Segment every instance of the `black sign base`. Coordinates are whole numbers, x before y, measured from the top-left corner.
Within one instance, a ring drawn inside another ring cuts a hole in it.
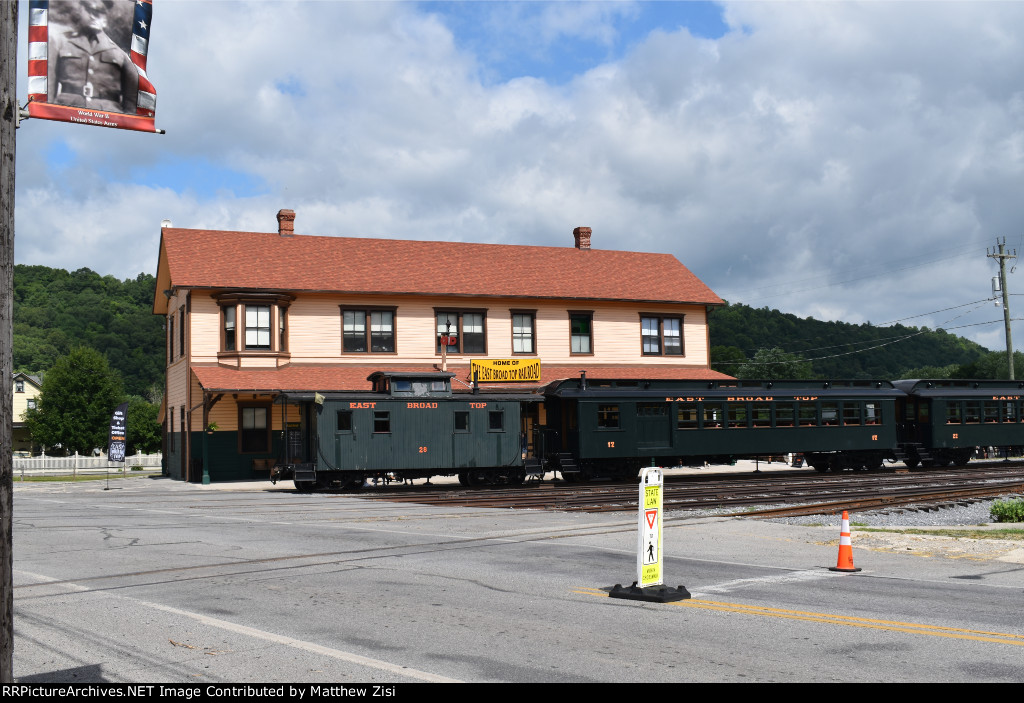
[[[690,599],[691,595],[684,586],[680,585],[676,588],[661,585],[638,588],[635,581],[630,587],[624,587],[617,583],[608,594],[612,598],[617,598],[664,603]]]

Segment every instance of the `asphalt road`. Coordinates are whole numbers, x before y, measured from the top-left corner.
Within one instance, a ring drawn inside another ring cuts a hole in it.
[[[607,598],[608,588],[635,580],[636,516],[429,507],[330,495],[297,494],[287,485],[201,487],[163,479],[124,479],[105,492],[102,483],[16,485],[14,518],[15,630],[14,672],[17,682],[79,682],[268,683],[545,682],[1024,681],[1024,559],[1019,552],[967,556],[937,549],[859,548],[854,535],[855,574],[835,573],[839,533],[831,526],[794,526],[744,519],[670,517],[665,523],[665,581],[688,588],[694,598],[670,605]]]

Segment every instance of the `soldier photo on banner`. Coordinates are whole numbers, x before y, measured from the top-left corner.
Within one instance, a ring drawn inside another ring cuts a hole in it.
[[[29,27],[29,113],[30,117],[160,133],[154,126],[156,93],[146,74],[150,26],[152,18],[152,0],[31,0]]]
[[[84,0],[78,3],[53,3],[50,8],[48,67],[48,103],[131,114],[135,114],[138,92],[138,70],[131,61],[127,49],[115,43],[107,32],[119,29],[121,16],[115,16],[114,11],[119,9],[112,0]],[[130,31],[127,36],[130,50]]]

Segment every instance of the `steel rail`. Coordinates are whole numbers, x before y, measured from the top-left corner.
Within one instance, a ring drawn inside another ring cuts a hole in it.
[[[1024,469],[1012,471],[948,472],[933,475],[879,474],[849,477],[844,480],[822,480],[817,476],[796,480],[790,475],[774,482],[735,480],[665,485],[665,510],[702,510],[747,505],[770,505],[774,503],[803,503],[801,507],[776,508],[727,514],[750,516],[781,514],[787,510],[801,510],[803,514],[823,513],[842,505],[861,510],[974,496],[990,497],[1018,493],[1024,490]],[[395,491],[355,494],[365,498],[433,505],[455,505],[480,508],[533,509],[597,512],[635,511],[637,503],[636,485],[632,484],[580,484],[572,483],[491,490],[475,488],[424,492]]]

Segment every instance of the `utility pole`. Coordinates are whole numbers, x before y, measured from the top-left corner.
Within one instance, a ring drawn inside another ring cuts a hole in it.
[[[0,0],[0,369],[4,385],[0,394],[0,681],[5,684],[13,683],[13,573],[12,548],[13,472],[12,433],[12,378],[13,358],[12,343],[14,231],[15,173],[15,131],[19,118],[19,107],[16,91],[17,63],[18,1]]]
[[[1006,280],[1006,259],[1016,258],[1016,249],[1011,253],[1005,253],[1005,236],[1002,241],[997,243],[998,250],[987,250],[987,257],[997,260],[999,265],[999,275],[1002,297],[1009,379],[1015,380],[1014,361],[1009,304],[1009,297]]]

